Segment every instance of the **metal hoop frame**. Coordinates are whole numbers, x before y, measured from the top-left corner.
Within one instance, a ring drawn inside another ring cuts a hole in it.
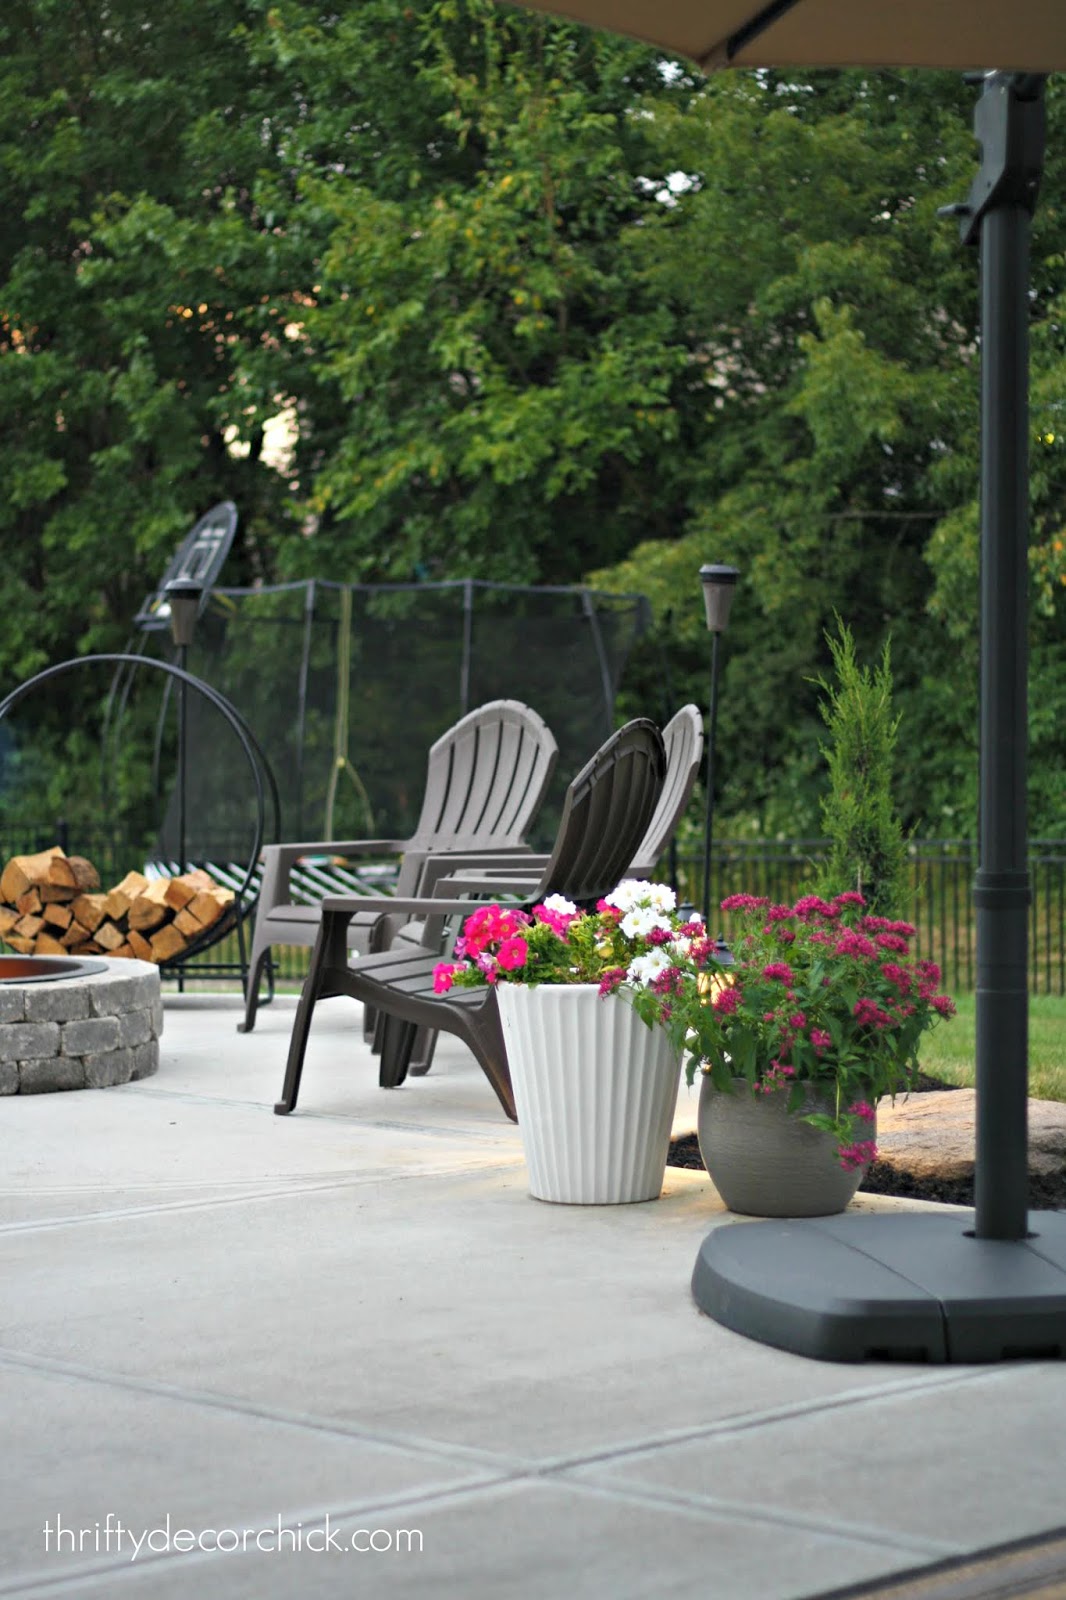
[[[194,690],[215,708],[235,733],[252,774],[256,803],[256,823],[252,849],[243,880],[235,895],[239,937],[247,910],[244,899],[255,877],[266,830],[267,802],[269,797],[275,841],[281,838],[281,816],[278,790],[271,766],[249,725],[230,702],[209,684],[172,663],[151,657],[126,653],[101,653],[71,659],[44,669],[9,693],[0,703],[0,721],[38,687],[51,680],[82,668],[97,665],[152,669]],[[210,928],[200,939],[194,941],[173,962],[163,962],[161,966],[180,965],[215,942],[220,935]]]

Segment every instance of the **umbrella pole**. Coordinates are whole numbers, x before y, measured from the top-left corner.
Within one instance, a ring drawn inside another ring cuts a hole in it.
[[[1015,1240],[1026,1237],[1028,1222],[1028,1021],[1027,928],[1030,888],[1027,859],[1028,488],[1029,248],[1032,215],[1043,163],[1044,127],[1041,78],[998,74],[988,78],[975,115],[975,133],[982,146],[983,162],[972,192],[962,236],[969,241],[979,231],[981,258],[982,397],[979,861],[974,890],[977,953],[975,1233],[981,1238]]]

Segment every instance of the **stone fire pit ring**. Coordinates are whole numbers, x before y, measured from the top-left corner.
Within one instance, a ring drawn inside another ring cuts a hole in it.
[[[130,959],[21,957],[0,956],[0,1096],[113,1086],[150,1076],[158,1070],[163,1014],[159,971],[153,964]]]

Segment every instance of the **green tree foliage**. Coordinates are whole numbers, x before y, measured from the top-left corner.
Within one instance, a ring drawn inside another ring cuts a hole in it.
[[[642,99],[656,105],[688,97],[644,48],[504,9],[489,0],[446,1],[414,8],[377,66],[395,81],[385,104],[405,107],[404,126],[390,131],[377,162],[357,172],[338,163],[301,179],[301,201],[325,221],[329,236],[305,330],[323,370],[337,383],[349,421],[313,483],[314,534],[287,553],[290,570],[308,573],[330,562],[366,579],[459,576],[576,582],[590,566],[619,557],[651,529],[670,533],[679,471],[672,389],[688,362],[668,307],[620,241],[661,209],[655,195],[665,182]],[[334,37],[342,73],[355,80],[373,37],[363,13],[389,7],[363,7]],[[292,48],[318,47],[304,24]]]
[[[971,88],[948,74],[730,74],[710,82],[688,106],[659,108],[653,128],[689,181],[674,203],[629,242],[649,276],[684,321],[691,350],[690,393],[677,422],[689,464],[678,540],[647,540],[596,580],[646,590],[667,625],[646,657],[637,699],[662,680],[661,650],[672,654],[675,683],[704,698],[706,650],[696,573],[703,560],[732,561],[744,574],[727,639],[722,708],[722,818],[772,834],[816,831],[821,782],[817,708],[809,677],[830,667],[822,635],[837,611],[850,623],[863,659],[875,658],[890,630],[896,643],[897,696],[915,758],[901,775],[900,802],[907,822],[947,833],[972,833],[976,823],[977,568],[979,472],[977,258],[935,212],[968,192],[975,166]],[[1049,169],[1034,229],[1033,562],[1039,581],[1033,628],[1033,831],[1062,831],[1061,795],[1053,795],[1062,761],[1064,476],[1061,472],[1066,217],[1061,206],[1066,158],[1066,95],[1049,86]]]
[[[826,638],[836,674],[832,682],[819,678],[816,685],[823,695],[819,708],[829,734],[829,742],[821,747],[828,769],[829,791],[822,803],[823,827],[831,847],[817,892],[828,898],[849,890],[862,893],[870,913],[899,919],[906,909],[909,889],[905,840],[893,794],[895,755],[901,718],[893,709],[893,687],[889,643],[885,644],[880,663],[873,669],[861,667],[856,658],[854,638],[847,627],[839,623],[837,635]]]
[[[261,463],[262,423],[287,392],[278,370],[265,373],[261,353],[282,347],[294,289],[307,274],[293,262],[300,243],[268,210],[265,196],[281,183],[280,130],[273,119],[285,85],[264,79],[245,36],[250,7],[222,0],[183,0],[150,10],[132,0],[96,7],[67,5],[60,0],[12,0],[0,19],[0,427],[5,492],[0,507],[0,602],[4,613],[3,676],[24,677],[49,659],[120,640],[181,534],[211,502],[230,496],[241,506],[244,542],[237,558],[248,575],[269,568],[271,548],[285,526],[283,479]]]
[[[943,832],[973,832],[976,759],[978,364],[976,259],[935,209],[966,194],[975,168],[971,89],[954,76],[916,73],[725,74],[706,82],[635,45],[480,0],[366,0],[330,11],[305,0],[110,0],[106,9],[51,0],[11,0],[0,18],[0,570],[0,678],[5,684],[72,653],[118,643],[180,536],[211,502],[234,498],[242,523],[226,579],[484,577],[563,582],[585,578],[650,595],[660,625],[631,681],[626,709],[664,714],[705,693],[707,654],[696,574],[704,560],[731,560],[744,574],[724,652],[719,813],[722,823],[777,834],[816,831],[822,780],[814,675],[831,670],[823,633],[839,611],[868,661],[893,633],[896,695],[914,754],[899,784],[903,818]],[[1033,831],[1060,831],[1066,587],[1066,90],[1048,84],[1049,159],[1033,240]],[[286,448],[272,451],[270,421],[288,418]]]

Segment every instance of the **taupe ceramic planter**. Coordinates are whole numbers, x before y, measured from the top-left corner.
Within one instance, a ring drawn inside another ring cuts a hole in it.
[[[698,1111],[698,1132],[701,1154],[711,1180],[727,1207],[736,1213],[768,1217],[804,1217],[835,1214],[844,1210],[858,1189],[865,1169],[845,1170],[840,1164],[836,1141],[830,1135],[802,1121],[803,1112],[832,1111],[830,1102],[808,1090],[806,1106],[799,1112],[787,1112],[788,1092],[754,1095],[745,1079],[734,1079],[731,1094],[716,1089],[710,1076],[703,1076]],[[867,1137],[875,1137],[875,1125],[871,1125]]]

